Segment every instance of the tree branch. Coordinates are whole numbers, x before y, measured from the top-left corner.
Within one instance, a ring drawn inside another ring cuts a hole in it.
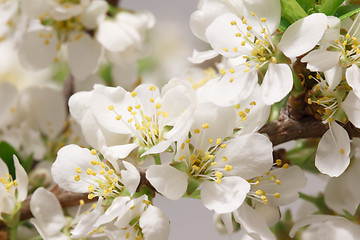
[[[267,135],[274,146],[293,140],[305,138],[321,138],[328,128],[327,125],[323,124],[321,121],[317,120],[312,117],[306,117],[300,120],[296,120],[292,118],[288,108],[280,110],[280,115],[278,120],[269,123],[262,127],[259,132]],[[341,124],[347,131],[350,137],[360,137],[360,130],[356,128],[349,122],[346,124]]]

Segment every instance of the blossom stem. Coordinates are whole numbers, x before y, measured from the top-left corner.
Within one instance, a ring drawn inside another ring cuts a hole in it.
[[[18,224],[16,224],[16,225],[10,228],[10,240],[16,240],[17,238],[17,234]]]

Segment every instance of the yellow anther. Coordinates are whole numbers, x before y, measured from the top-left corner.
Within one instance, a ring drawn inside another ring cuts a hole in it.
[[[88,168],[86,172],[87,175],[91,175],[93,170],[89,168]]]
[[[160,109],[162,105],[159,103],[158,102],[155,106],[156,109]]]
[[[89,185],[88,187],[88,191],[89,193],[93,192],[95,188],[94,187],[93,185]]]
[[[240,108],[240,104],[236,104],[235,103],[234,108],[239,109]]]
[[[241,37],[241,33],[236,33],[235,36],[237,37]]]
[[[277,159],[276,161],[276,165],[279,166],[281,166],[282,162],[282,160],[281,159]]]
[[[248,31],[246,35],[247,37],[251,37],[252,36]]]
[[[82,172],[80,167],[78,167],[74,170],[78,173],[81,173]]]
[[[262,191],[260,190],[258,190],[254,193],[259,196],[262,195]]]
[[[102,168],[106,168],[106,166],[104,162],[101,162],[100,165]]]
[[[250,69],[246,69],[242,72],[246,73],[250,71]]]
[[[85,203],[83,199],[82,198],[80,201],[79,199],[79,203],[82,207]]]
[[[217,162],[213,162],[209,165],[213,166],[217,165]]]
[[[221,49],[225,52],[228,52],[228,49],[226,48]]]
[[[221,144],[222,140],[223,139],[219,138],[216,140],[216,144],[219,145]]]
[[[133,111],[129,114],[133,115],[137,115],[137,112]]]
[[[344,149],[341,148],[339,151],[341,154],[344,154]]]
[[[79,181],[80,180],[80,176],[78,175],[74,175],[74,179],[75,181]]]
[[[14,186],[18,186],[18,184],[17,180],[15,180],[13,181],[14,185]]]
[[[250,104],[251,106],[255,106],[257,104],[255,103],[257,102],[254,101],[250,102]]]
[[[94,149],[92,149],[91,152],[92,155],[96,155],[97,153],[98,152]]]
[[[232,67],[229,71],[231,73],[235,73],[235,71]]]
[[[139,104],[135,106],[135,109],[140,109],[141,107],[141,105]]]
[[[152,104],[154,102],[154,98],[149,98],[149,100]]]
[[[274,56],[273,58],[272,56],[271,61],[276,64],[277,62],[276,58]]]
[[[211,138],[209,138],[208,141],[210,144],[213,143],[213,139]]]
[[[267,200],[267,197],[263,195],[259,197],[263,200]]]
[[[252,11],[250,11],[251,15],[254,16],[255,16],[255,13]]]
[[[100,175],[103,175],[105,173],[105,169],[101,169],[99,172]]]
[[[226,70],[225,69],[221,69],[220,72],[221,74],[225,74],[226,72]]]
[[[108,108],[110,110],[114,110],[114,106],[113,105],[109,105]]]
[[[119,120],[123,117],[121,115],[117,115],[116,118],[116,120]]]
[[[262,28],[261,31],[261,33],[265,33],[266,29],[264,28]]]
[[[164,112],[163,116],[165,119],[168,115],[168,112]]]
[[[233,82],[234,78],[232,77],[228,80],[231,82]]]
[[[194,128],[194,133],[196,134],[200,133],[200,129],[196,128],[195,130]]]
[[[234,52],[237,52],[238,50],[237,46],[236,48],[235,46],[233,49]]]
[[[90,200],[94,198],[95,195],[93,193],[89,193],[91,194],[88,194],[88,199],[90,199]]]
[[[251,111],[250,110],[249,108],[245,108],[244,112],[245,111],[247,114]]]
[[[149,87],[150,92],[151,91],[155,91],[156,89],[156,87],[152,85],[152,86]]]
[[[281,181],[277,179],[274,181],[279,185],[281,185]]]
[[[310,106],[312,103],[311,97],[310,99],[309,97],[307,101]]]
[[[243,18],[242,22],[244,25],[247,21],[247,19],[245,18]]]
[[[289,166],[286,162],[283,166],[284,169],[288,169],[289,167]]]
[[[280,198],[280,193],[275,193],[274,197],[275,195],[275,198]]]
[[[248,31],[252,30],[252,26],[248,25],[247,27],[247,31]]]
[[[223,173],[221,172],[217,172],[219,171],[215,172],[215,177],[218,178],[222,178],[223,177]]]
[[[214,181],[218,184],[222,182],[223,181],[219,178],[218,178]]]
[[[181,149],[184,149],[185,147],[185,143],[182,143],[181,145]]]
[[[130,237],[130,233],[128,231],[126,234],[126,239],[128,239]]]
[[[208,129],[209,128],[209,124],[207,123],[206,123],[202,125],[203,130],[204,129]]]
[[[227,145],[225,144],[221,144],[220,147],[222,148],[226,148]]]
[[[232,20],[231,23],[231,25],[236,25],[237,24],[236,21]]]
[[[132,106],[128,106],[127,110],[130,112],[134,109],[133,108]]]
[[[110,175],[114,174],[114,170],[112,169],[111,168],[108,172],[109,176]]]
[[[133,120],[133,118],[131,118],[126,121],[129,123],[131,123]]]
[[[225,165],[225,166],[224,170],[227,171],[231,171],[232,170],[232,166],[230,165]]]
[[[266,18],[260,18],[261,23],[262,22],[266,22]]]
[[[133,92],[132,90],[131,95],[133,97],[137,96],[137,94],[134,90]]]
[[[224,162],[228,161],[228,158],[226,157],[222,157],[222,161]]]
[[[244,46],[245,46],[246,42],[247,41],[241,41],[241,45]]]

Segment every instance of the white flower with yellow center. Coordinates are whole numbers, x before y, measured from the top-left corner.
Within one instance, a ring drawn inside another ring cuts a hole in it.
[[[0,219],[5,222],[9,223],[8,220],[13,220],[8,216],[12,216],[18,212],[21,208],[22,202],[26,199],[28,192],[27,193],[28,182],[28,178],[26,172],[19,162],[18,158],[14,155],[13,157],[15,169],[16,179],[14,180],[10,174],[7,166],[4,161],[0,158],[0,199],[1,203],[0,208]]]
[[[192,122],[193,105],[191,95],[187,91],[187,87],[179,86],[169,89],[161,95],[157,87],[149,84],[144,84],[139,86],[132,92],[128,92],[120,87],[114,88],[95,85],[91,100],[91,104],[90,108],[100,126],[107,131],[113,133],[132,136],[128,145],[121,142],[112,146],[101,149],[110,159],[125,158],[134,148],[139,148],[139,158],[151,154],[157,154],[163,152],[168,149],[171,144],[176,141],[184,141]]]
[[[250,189],[250,185],[246,180],[262,174],[269,170],[272,165],[272,144],[265,136],[258,134],[250,134],[227,140],[226,137],[231,136],[235,122],[235,115],[231,107],[227,108],[221,108],[208,103],[200,105],[198,110],[195,114],[195,120],[191,133],[191,137],[178,145],[178,150],[173,162],[169,165],[153,166],[149,167],[146,173],[146,177],[155,188],[162,194],[168,198],[173,200],[181,198],[185,193],[191,194],[201,185],[201,198],[204,205],[210,210],[214,210],[218,213],[232,212],[240,206]],[[262,146],[258,149],[256,146]]]
[[[331,28],[327,30],[328,34],[325,34],[320,44],[320,49],[314,50],[300,60],[307,63],[307,68],[313,71],[326,71],[330,70],[334,72],[335,75],[342,75],[343,69],[346,69],[346,81],[353,89],[357,97],[360,98],[360,68],[360,49],[359,47],[360,43],[358,39],[360,36],[360,14],[357,15],[351,25],[348,29],[340,28],[340,20],[334,17],[328,20]],[[348,21],[352,21],[349,18]]]
[[[55,182],[62,188],[69,191],[81,193],[89,192],[88,198],[91,199],[96,196],[100,196],[106,198],[114,198],[120,195],[133,195],[135,192],[140,180],[140,176],[136,168],[131,164],[123,160],[123,164],[126,170],[120,170],[120,167],[112,163],[112,167],[109,166],[106,161],[101,161],[97,155],[96,149],[91,150],[74,145],[67,145],[59,150],[57,158],[52,167],[51,172]]]
[[[282,168],[278,167],[282,165],[282,161],[279,159],[275,161],[277,166],[265,174],[249,180],[248,181],[251,185],[251,189],[247,195],[247,201],[242,204],[237,210],[232,213],[236,221],[241,224],[241,229],[247,234],[255,239],[269,240],[271,239],[276,240],[274,235],[269,228],[278,222],[280,218],[280,211],[279,207],[294,202],[298,197],[298,191],[306,185],[306,179],[302,170],[296,166],[289,167],[288,164],[283,164]],[[221,218],[224,220],[225,228],[230,235],[233,231],[231,213],[221,215]]]
[[[242,19],[232,13],[228,13],[216,18],[206,31],[206,37],[213,49],[219,54],[228,58],[236,58],[241,56],[247,60],[239,70],[244,73],[248,73],[254,71],[266,72],[261,86],[263,99],[266,104],[270,105],[279,101],[289,93],[293,85],[292,71],[289,65],[290,61],[288,58],[296,57],[305,53],[313,48],[322,37],[327,25],[327,17],[323,14],[314,14],[299,20],[291,25],[284,33],[279,42],[279,37],[275,34],[280,22],[281,12],[280,1],[276,0],[269,1],[244,1],[244,16]]]
[[[60,50],[63,46],[67,48],[69,60],[69,65],[71,72],[75,78],[80,80],[84,79],[96,70],[100,59],[102,50],[101,45],[87,32],[96,30],[97,26],[97,19],[105,16],[108,6],[105,1],[90,1],[87,0],[80,4],[80,1],[71,1],[70,2],[79,2],[71,5],[78,9],[65,18],[58,18],[50,14],[48,9],[40,16],[37,8],[29,7],[28,9],[35,12],[27,13],[30,17],[37,18],[37,20],[31,20],[29,26],[20,43],[19,58],[24,67],[33,70],[38,70],[47,67],[52,61],[59,61]],[[53,1],[60,5],[69,4],[70,1]],[[41,5],[43,1],[34,1]],[[65,9],[71,12],[72,7]],[[31,5],[34,2],[25,1]],[[87,3],[86,8],[81,5]]]

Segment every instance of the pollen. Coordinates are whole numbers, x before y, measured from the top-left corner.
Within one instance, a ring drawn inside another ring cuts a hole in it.
[[[275,193],[274,197],[275,195],[275,198],[280,198],[280,193]]]
[[[82,172],[80,167],[78,167],[75,169],[77,173],[81,173]]]
[[[204,129],[208,129],[209,128],[209,124],[207,123],[206,123],[202,125],[203,130]]]
[[[116,118],[116,120],[119,120],[123,117],[121,115],[117,115]]]
[[[223,139],[219,138],[216,140],[216,144],[219,145],[221,144],[222,140]]]
[[[155,91],[156,89],[156,87],[152,85],[152,86],[149,87],[150,92],[151,91]]]
[[[226,72],[226,70],[225,69],[221,69],[220,72],[221,74],[225,74]]]
[[[113,105],[109,105],[108,108],[110,110],[114,110],[114,106]]]
[[[131,95],[133,97],[137,96],[137,94],[134,90],[133,92],[132,90]]]
[[[226,157],[222,157],[222,161],[225,162],[229,159]]]
[[[266,18],[260,18],[261,23],[262,22],[266,22],[267,21]]]
[[[79,181],[80,180],[80,176],[79,175],[75,175],[74,178],[75,181]]]
[[[80,201],[79,199],[79,203],[82,207],[85,203],[83,199],[82,198]]]
[[[235,71],[232,67],[229,71],[231,73],[235,73]]]
[[[211,138],[209,138],[208,141],[210,144],[213,143],[213,139]]]
[[[232,170],[232,166],[230,165],[225,165],[225,166],[224,170],[227,171],[231,171]]]
[[[283,166],[284,169],[288,169],[289,167],[289,166],[286,162]]]
[[[236,21],[232,20],[231,23],[231,25],[236,25],[238,23]]]
[[[282,162],[282,160],[281,159],[277,159],[276,161],[276,165],[279,166],[281,166]]]
[[[277,179],[274,181],[279,185],[281,185],[281,181]]]
[[[339,151],[341,154],[344,154],[344,149],[341,148]]]
[[[201,133],[200,132],[200,129],[196,128],[195,130],[194,128],[194,133],[197,134]]]
[[[94,149],[92,149],[91,152],[92,155],[96,155],[97,153],[98,152]]]

